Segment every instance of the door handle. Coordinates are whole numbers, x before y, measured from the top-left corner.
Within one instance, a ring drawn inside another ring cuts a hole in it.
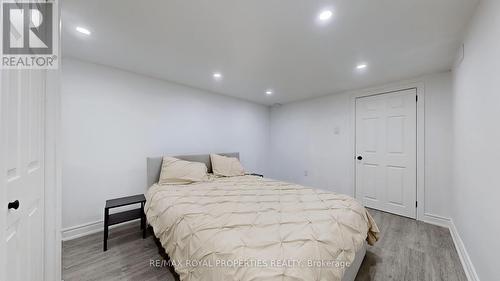
[[[362,156],[358,156],[357,159],[358,160],[362,160],[364,158]]]
[[[19,202],[20,201],[16,200],[12,202],[9,202],[8,205],[8,209],[12,209],[17,210],[19,207]]]

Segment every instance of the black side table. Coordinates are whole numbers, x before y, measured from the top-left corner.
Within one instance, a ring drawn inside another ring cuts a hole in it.
[[[107,251],[107,246],[108,234],[109,226],[133,220],[137,219],[141,219],[141,228],[143,232],[143,240],[146,236],[146,218],[144,212],[144,207],[146,200],[144,194],[129,196],[115,199],[107,200],[104,211],[104,232],[103,251]],[[109,214],[109,209],[126,206],[133,204],[140,204],[140,208],[130,210],[111,214]]]

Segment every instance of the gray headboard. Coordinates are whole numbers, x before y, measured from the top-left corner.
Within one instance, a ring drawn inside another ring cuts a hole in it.
[[[162,156],[158,157],[147,157],[147,188],[158,182],[160,174],[162,162]],[[173,157],[184,160],[194,162],[198,162],[205,163],[207,167],[208,172],[210,173],[212,172],[212,168],[209,154],[202,155],[189,155],[173,156]],[[217,154],[230,157],[235,157],[239,159],[239,152],[233,153],[217,153]]]

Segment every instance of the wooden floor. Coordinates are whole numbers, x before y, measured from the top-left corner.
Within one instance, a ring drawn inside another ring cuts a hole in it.
[[[381,238],[374,247],[368,247],[366,255],[357,277],[356,281],[377,280],[385,281],[390,280],[442,280],[467,281],[456,250],[448,229],[374,210],[370,210],[381,231]],[[63,242],[63,281],[117,280],[131,280],[135,281],[150,280],[159,280],[166,281],[175,280],[167,268],[151,266],[151,261],[161,260],[156,247],[151,236],[142,240],[138,222],[110,230],[110,238],[107,252],[102,252],[102,233],[95,234],[69,241]]]

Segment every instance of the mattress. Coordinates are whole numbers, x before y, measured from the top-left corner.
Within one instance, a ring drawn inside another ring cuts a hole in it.
[[[182,281],[259,280],[297,280],[340,281],[346,270],[355,259],[356,252],[361,251],[366,241],[372,245],[378,238],[379,230],[369,213],[361,204],[351,197],[331,192],[259,177],[246,175],[237,177],[223,178],[212,177],[209,181],[184,185],[153,185],[147,190],[145,210],[148,222],[154,228],[154,233],[170,257],[171,262]]]

